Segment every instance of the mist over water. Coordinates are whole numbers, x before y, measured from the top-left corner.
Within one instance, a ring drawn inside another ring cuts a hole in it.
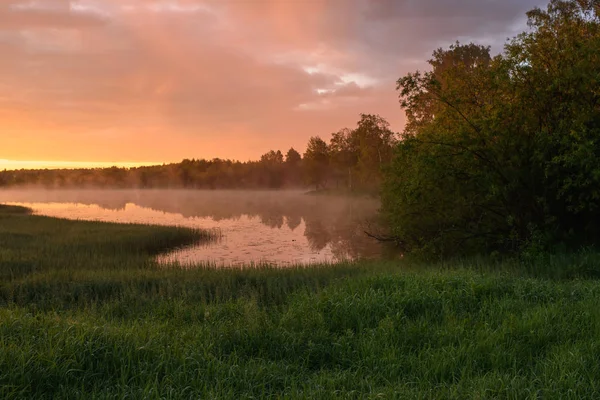
[[[175,225],[218,230],[222,239],[178,250],[159,257],[159,261],[177,261],[183,264],[209,263],[220,266],[236,266],[265,263],[280,266],[388,257],[390,252],[381,244],[367,236],[364,231],[377,231],[376,217],[379,204],[377,199],[335,196],[321,196],[307,195],[299,191],[217,191],[181,190],[41,190],[0,190],[0,202],[23,205],[34,209],[36,214],[75,219],[117,222]]]

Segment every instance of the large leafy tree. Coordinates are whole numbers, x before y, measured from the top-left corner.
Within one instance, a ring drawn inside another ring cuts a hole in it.
[[[532,32],[524,33],[513,40],[507,47],[507,59],[517,88],[522,95],[521,102],[530,117],[529,131],[534,133],[533,144],[533,158],[543,174],[543,192],[539,202],[559,228],[567,232],[584,232],[588,235],[598,236],[599,232],[594,221],[598,221],[600,205],[600,72],[600,1],[594,0],[552,1],[546,10],[536,8],[528,13],[529,22]]]
[[[329,149],[331,174],[338,184],[341,182],[350,189],[359,189],[365,191],[378,191],[381,181],[382,171],[391,161],[394,146],[396,142],[396,133],[390,130],[389,123],[379,115],[367,114],[362,114],[356,128],[351,130],[346,128],[332,134]]]
[[[600,170],[597,160],[600,155],[599,82],[600,75],[598,1],[554,1],[545,10],[535,9],[528,13],[530,31],[517,37],[507,44],[504,54],[491,58],[487,47],[455,44],[446,50],[436,50],[430,63],[431,71],[411,73],[397,81],[401,104],[406,111],[408,121],[385,182],[383,194],[383,210],[394,232],[408,247],[425,249],[433,255],[494,249],[520,249],[534,238],[544,237],[549,242],[589,239],[598,240],[598,230],[591,221],[598,221]]]
[[[390,130],[389,123],[383,118],[378,115],[366,114],[361,114],[361,118],[357,124],[357,128],[353,131],[354,141],[357,145],[358,149],[358,163],[357,167],[362,187],[366,189],[379,189],[383,167],[388,165],[392,157],[392,150],[396,140],[395,133]]]

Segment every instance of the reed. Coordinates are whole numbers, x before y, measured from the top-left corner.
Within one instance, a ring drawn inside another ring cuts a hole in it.
[[[28,215],[26,210],[0,207],[0,398],[458,398],[597,398],[600,394],[600,284],[591,277],[600,257],[594,252],[551,259],[552,270],[572,271],[566,274],[543,274],[539,265],[473,259],[435,265],[422,265],[408,260],[401,263],[370,262],[281,269],[266,266],[238,269],[218,269],[208,265],[185,269],[157,264],[155,255],[168,249],[212,238],[205,232],[181,228],[72,221]]]

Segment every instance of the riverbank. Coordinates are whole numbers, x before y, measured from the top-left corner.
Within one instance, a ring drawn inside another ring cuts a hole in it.
[[[280,397],[301,398],[555,398],[593,398],[599,396],[600,368],[600,283],[592,278],[599,258],[591,253],[563,259],[549,259],[549,271],[568,271],[549,274],[534,268],[519,272],[511,265],[490,265],[488,261],[424,267],[407,263],[364,263],[281,270],[267,268],[231,270],[162,268],[153,261],[155,253],[208,238],[204,232],[179,228],[75,221],[28,215],[24,209],[1,207],[0,218],[0,398],[64,397],[75,398],[249,398]]]

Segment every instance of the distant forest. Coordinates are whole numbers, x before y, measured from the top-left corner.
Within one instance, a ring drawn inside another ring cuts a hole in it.
[[[382,179],[382,166],[390,163],[398,135],[390,130],[388,122],[378,115],[362,114],[355,129],[346,128],[332,134],[329,144],[318,136],[311,137],[303,155],[291,147],[285,154],[278,150],[271,150],[261,156],[260,160],[243,162],[221,159],[186,159],[179,163],[131,168],[60,169],[16,170],[0,171],[0,187],[12,187],[35,186],[47,188],[179,188],[202,189],[271,189],[312,187],[316,189],[331,188],[377,192]]]

